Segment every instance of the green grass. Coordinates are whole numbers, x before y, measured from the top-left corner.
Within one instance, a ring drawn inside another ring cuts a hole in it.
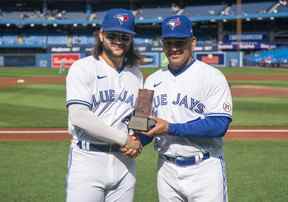
[[[0,171],[0,195],[1,201],[10,202],[63,202],[65,194],[65,185],[66,165],[68,149],[68,142],[0,142],[0,160],[1,164]],[[225,154],[228,176],[228,188],[230,201],[235,202],[281,202],[288,201],[287,189],[288,183],[287,169],[288,161],[287,155],[288,149],[288,141],[227,141],[225,144]],[[157,202],[156,177],[156,163],[157,155],[152,149],[152,144],[145,148],[143,153],[137,160],[137,182],[135,198],[135,202]]]
[[[232,126],[237,127],[241,126],[258,127],[288,127],[288,121],[287,117],[288,111],[288,98],[264,97],[234,97],[233,100],[234,109],[233,110],[233,119]]]
[[[27,85],[19,86],[3,89],[0,90],[0,108],[1,114],[0,123],[0,127],[66,127],[67,121],[66,111],[65,106],[65,89],[64,85]]]
[[[58,69],[46,68],[19,68],[15,67],[15,68],[8,67],[6,68],[0,68],[0,77],[23,77],[42,76],[63,76],[58,73],[59,71]]]
[[[1,163],[0,174],[1,178],[0,183],[0,193],[1,201],[10,202],[52,202],[63,201],[64,191],[66,161],[68,148],[68,144],[63,142],[0,142]]]
[[[236,74],[245,75],[265,75],[269,76],[278,75],[283,75],[283,74],[288,76],[288,69],[276,68],[266,68],[254,67],[250,67],[234,68],[228,67],[226,68],[219,68],[219,70],[223,72],[226,75]],[[159,69],[157,68],[143,68],[142,71],[144,75],[149,75]]]
[[[258,76],[265,75],[269,76],[280,75],[287,75],[288,77],[288,69],[280,68],[267,68],[255,67],[251,67],[233,68],[230,67],[226,68],[218,68],[226,75],[234,74],[247,75],[260,75]]]
[[[261,80],[257,81],[245,80],[230,80],[229,82],[232,86],[235,85],[246,85],[263,86],[279,88],[288,88],[288,80],[286,81],[277,80],[273,81],[269,80]]]
[[[46,68],[31,68],[33,67],[27,68],[29,67],[23,68],[14,68],[9,67],[5,68],[0,68],[0,77],[21,77],[42,76],[59,76],[58,72],[59,70],[58,69]],[[226,68],[219,68],[225,75],[236,74],[249,75],[253,74],[254,75],[282,75],[284,74],[288,76],[288,69],[276,68],[268,68],[252,67],[234,68],[228,67]],[[160,68],[141,68],[142,72],[146,75],[148,75],[154,72]]]
[[[67,115],[65,105],[65,87],[62,85],[25,85],[23,86],[19,86],[3,89],[0,90],[0,109],[1,113],[0,120],[0,128],[3,127],[19,128],[24,127],[67,127]],[[232,127],[242,127],[246,126],[253,127],[288,127],[288,121],[287,117],[288,111],[288,98],[266,97],[234,97],[233,100],[234,106]]]
[[[288,201],[287,189],[288,183],[287,169],[288,161],[287,155],[285,154],[288,150],[288,141],[250,141],[230,141],[225,143],[225,152],[227,163],[228,171],[229,195],[230,201],[235,202],[281,202]]]

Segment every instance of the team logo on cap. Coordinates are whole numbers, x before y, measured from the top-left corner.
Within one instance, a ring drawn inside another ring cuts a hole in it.
[[[126,14],[117,14],[119,15],[115,15],[114,18],[118,19],[119,23],[122,24],[128,22],[129,18],[130,17]]]
[[[176,29],[174,28],[177,27],[181,25],[181,22],[179,18],[175,18],[177,19],[172,19],[167,22],[169,23],[167,23],[170,29],[172,30]]]

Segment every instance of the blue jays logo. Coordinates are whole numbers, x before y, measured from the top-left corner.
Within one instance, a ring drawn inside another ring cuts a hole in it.
[[[117,14],[119,15],[115,15],[114,18],[118,19],[119,23],[122,25],[124,23],[128,22],[129,18],[130,17],[126,14]]]
[[[177,19],[172,19],[167,22],[169,23],[167,23],[170,29],[172,30],[176,29],[174,28],[177,27],[181,25],[181,22],[179,18],[175,18]]]

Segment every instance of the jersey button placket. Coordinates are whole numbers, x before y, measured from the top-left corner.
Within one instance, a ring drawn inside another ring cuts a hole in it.
[[[177,89],[177,81],[175,77],[172,79],[171,87],[169,91],[174,93],[171,95],[172,100],[173,99],[177,97],[178,90]],[[175,118],[174,114],[177,113],[177,108],[175,107],[171,107],[170,110],[172,111],[171,116],[172,120],[175,120]]]

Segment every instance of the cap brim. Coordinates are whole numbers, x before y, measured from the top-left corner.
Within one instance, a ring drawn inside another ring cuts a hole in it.
[[[103,31],[106,32],[113,31],[118,32],[122,32],[130,34],[135,35],[136,33],[130,30],[122,28],[112,27],[114,28],[103,28]]]

